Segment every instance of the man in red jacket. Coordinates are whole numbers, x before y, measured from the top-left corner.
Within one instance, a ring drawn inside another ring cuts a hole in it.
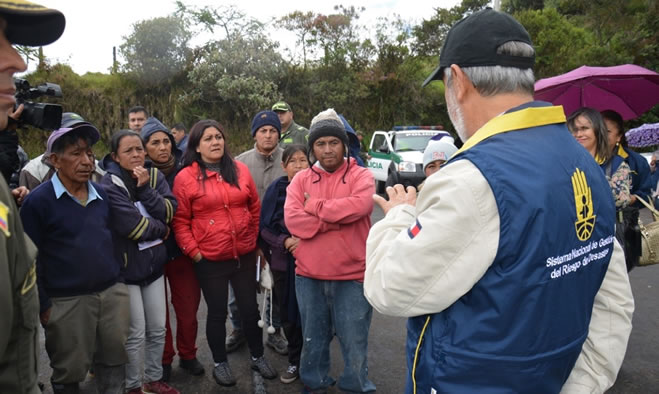
[[[290,232],[301,240],[294,254],[296,261],[296,290],[305,340],[300,361],[300,376],[307,392],[323,392],[336,381],[328,375],[329,365],[329,345],[335,332],[340,341],[345,367],[337,385],[343,391],[361,393],[375,391],[375,385],[367,378],[367,346],[372,310],[363,293],[363,282],[365,267],[365,244],[371,224],[370,217],[373,207],[374,179],[368,170],[357,165],[353,158],[346,159],[348,137],[342,122],[332,108],[320,113],[313,119],[308,140],[312,167],[297,174],[288,187],[285,205],[285,223]]]

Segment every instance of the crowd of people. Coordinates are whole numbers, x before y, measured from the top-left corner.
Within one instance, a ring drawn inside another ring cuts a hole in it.
[[[368,340],[373,310],[409,318],[407,343],[408,373],[406,392],[603,392],[614,383],[626,349],[634,306],[628,275],[640,258],[639,199],[652,200],[652,180],[659,172],[625,144],[622,118],[615,112],[582,108],[566,118],[561,107],[533,100],[534,49],[527,31],[509,15],[486,8],[458,22],[447,35],[437,68],[426,81],[443,80],[449,116],[463,144],[459,150],[445,133],[430,140],[422,158],[426,180],[420,188],[387,187],[387,199],[375,194],[373,175],[365,167],[359,137],[343,116],[330,108],[315,115],[308,130],[294,122],[291,106],[283,101],[255,114],[250,125],[255,147],[234,157],[227,129],[216,119],[199,120],[188,131],[182,123],[169,128],[140,105],[128,110],[128,129],[113,132],[109,153],[98,161],[91,149],[101,136],[97,128],[77,113],[63,113],[61,127],[50,134],[44,153],[23,166],[13,191],[0,179],[1,314],[12,317],[0,324],[0,392],[37,393],[36,354],[38,321],[43,325],[54,393],[74,393],[91,372],[100,393],[179,393],[169,382],[176,355],[181,369],[196,377],[208,370],[197,358],[197,314],[202,294],[207,305],[206,336],[213,361],[211,374],[219,386],[233,387],[237,382],[226,355],[247,343],[251,368],[264,378],[290,383],[300,378],[305,393],[323,393],[333,386],[350,393],[376,392],[368,373]],[[62,13],[20,0],[21,7],[0,3],[0,70],[3,84],[26,66],[10,44],[43,45],[58,39],[65,27]],[[330,344],[335,336],[339,341],[345,367],[337,382],[330,374]],[[261,317],[257,298],[259,274],[272,275],[272,294]],[[287,357],[288,368],[277,372],[265,355],[264,345]],[[372,227],[371,215],[376,203],[385,211],[385,218]],[[0,129],[7,128],[11,102],[1,108]],[[169,301],[176,315],[176,335],[170,324]],[[234,329],[226,333],[227,316]]]

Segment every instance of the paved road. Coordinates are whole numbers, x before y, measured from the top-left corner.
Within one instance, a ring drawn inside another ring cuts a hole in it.
[[[636,303],[636,309],[633,322],[634,326],[624,363],[616,384],[608,393],[623,394],[646,393],[656,391],[659,380],[659,369],[656,364],[659,351],[659,265],[634,269],[630,275]],[[374,313],[370,334],[369,351],[369,375],[378,388],[378,393],[403,393],[406,371],[404,351],[405,329],[405,319],[393,318]],[[177,367],[177,361],[174,362],[171,384],[185,394],[228,393],[253,393],[252,374],[248,365],[249,355],[246,347],[229,355],[229,361],[238,380],[238,385],[232,388],[221,388],[215,384],[210,373],[212,362],[205,335],[205,306],[203,302],[198,315],[200,327],[197,343],[199,347],[198,358],[207,368],[206,376],[194,377],[188,375]],[[301,387],[299,381],[286,385],[277,380],[265,381],[267,392],[273,394],[300,393]],[[335,340],[331,348],[332,362],[332,377],[339,378],[343,365],[338,344]],[[267,349],[266,355],[278,371],[284,371],[287,363],[285,358]],[[40,369],[41,375],[40,381],[47,382],[50,375],[45,352],[42,345]],[[82,393],[96,393],[92,378],[82,385]],[[374,222],[382,218],[382,212],[377,208],[372,217]],[[47,383],[45,393],[53,393]],[[644,217],[649,219],[646,211]]]

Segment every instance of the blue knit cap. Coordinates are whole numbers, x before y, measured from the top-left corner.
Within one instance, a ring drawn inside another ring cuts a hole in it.
[[[256,132],[260,128],[267,125],[273,126],[277,131],[280,137],[281,135],[281,124],[278,116],[274,111],[265,110],[256,114],[252,121],[251,132],[254,137]]]

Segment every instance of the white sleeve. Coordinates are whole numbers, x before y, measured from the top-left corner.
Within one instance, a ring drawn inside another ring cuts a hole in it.
[[[408,317],[441,312],[470,290],[492,264],[496,255],[499,241],[499,214],[492,190],[480,171],[469,160],[460,160],[445,167],[428,178],[417,199],[416,208],[410,205],[397,206],[390,210],[384,219],[372,226],[367,241],[364,293],[371,305],[382,314]],[[418,222],[421,228],[413,238],[407,231]]]
[[[574,367],[561,391],[562,394],[603,393],[615,383],[617,375],[623,361],[632,327],[632,316],[634,309],[634,302],[625,262],[624,253],[616,239],[614,246],[614,251],[604,280],[596,296],[589,328],[589,333]]]

